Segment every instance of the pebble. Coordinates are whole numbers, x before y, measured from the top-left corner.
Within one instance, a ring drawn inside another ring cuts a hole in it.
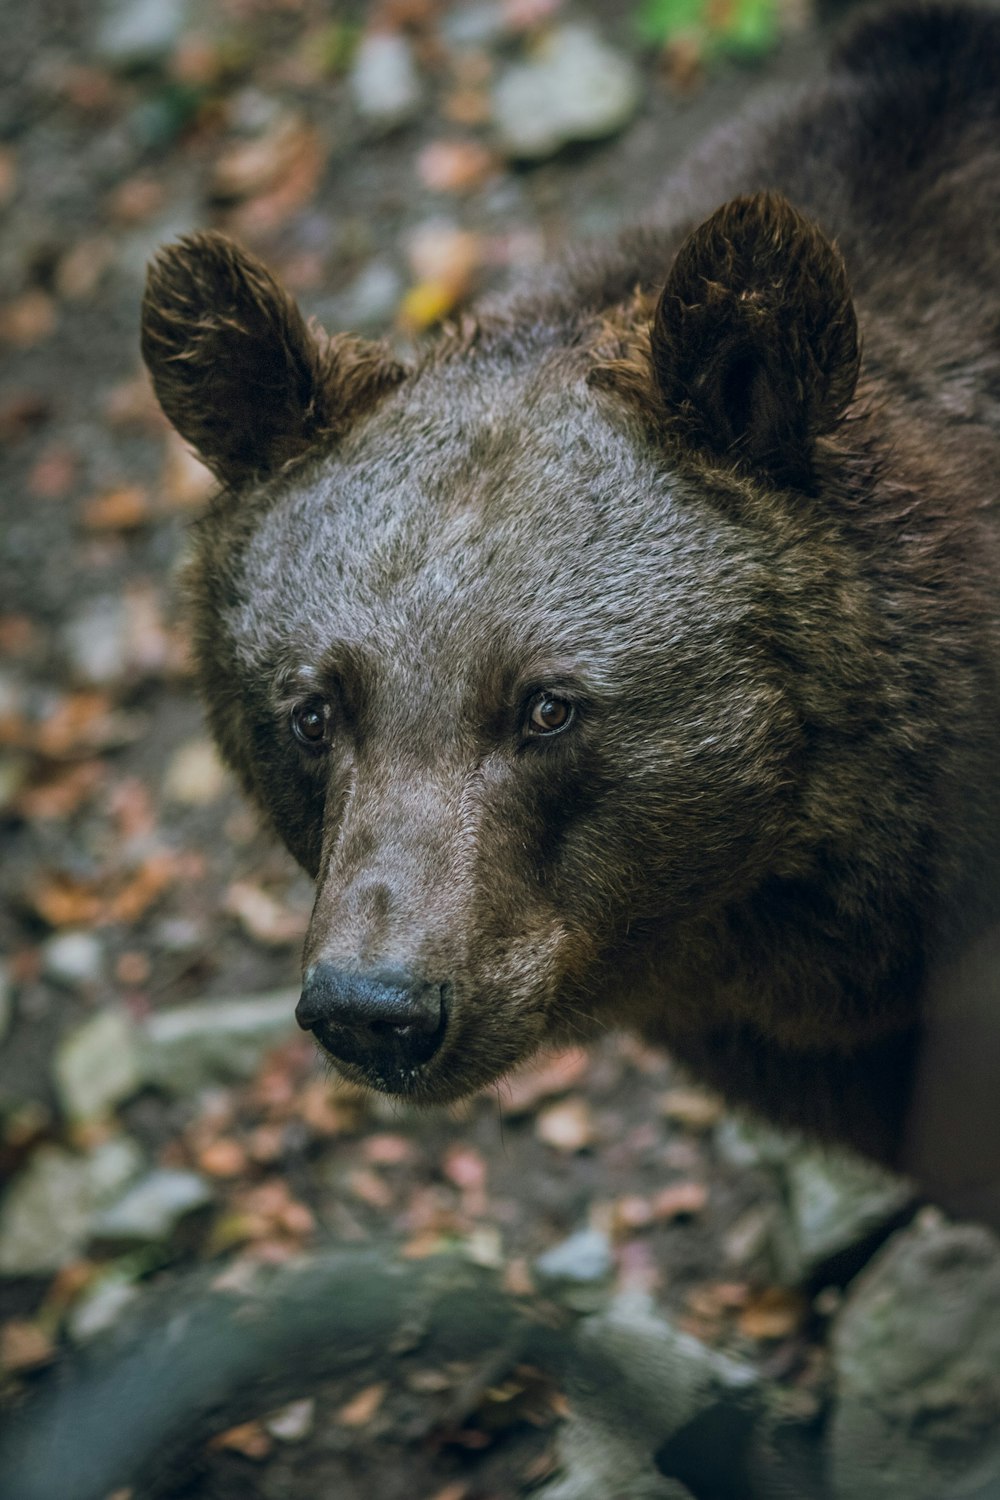
[[[503,0],[478,0],[478,3],[459,5],[449,10],[442,19],[441,26],[442,35],[448,44],[457,48],[477,48],[490,49],[502,42],[509,33],[509,25]]]
[[[194,1004],[156,1012],[143,1023],[139,1033],[140,1071],[145,1081],[176,1095],[193,1092],[215,1082],[253,1077],[268,1049],[299,1034],[293,1015],[299,996],[298,988],[265,993],[252,998],[204,999]]]
[[[181,1169],[157,1168],[131,1185],[123,1196],[96,1216],[91,1225],[91,1234],[103,1239],[154,1242],[168,1238],[175,1225],[189,1213],[211,1202],[213,1198],[211,1187],[199,1174]]]
[[[88,1241],[93,1213],[118,1193],[139,1168],[142,1156],[137,1145],[125,1137],[108,1142],[87,1157],[77,1156],[57,1146],[42,1145],[34,1151],[27,1166],[11,1184],[0,1210],[0,1273],[12,1276],[43,1276],[59,1270],[65,1263],[81,1254]]]
[[[82,1342],[114,1326],[125,1309],[137,1299],[140,1289],[116,1272],[112,1272],[90,1285],[75,1302],[67,1317],[67,1329],[74,1342]]]
[[[845,1152],[804,1149],[789,1158],[784,1170],[785,1199],[794,1239],[794,1260],[786,1269],[796,1281],[805,1279],[832,1257],[858,1243],[895,1218],[913,1200],[914,1189],[909,1181]]]
[[[540,1281],[579,1285],[591,1285],[606,1282],[611,1276],[614,1262],[610,1242],[607,1236],[597,1229],[588,1228],[577,1232],[553,1246],[535,1260],[534,1269]]]
[[[67,1116],[75,1122],[96,1119],[108,1113],[113,1106],[137,1091],[141,1083],[135,1027],[122,1010],[106,1008],[90,1018],[61,1041],[56,1049],[53,1070],[60,1101]]]
[[[102,942],[94,933],[82,930],[66,930],[53,935],[42,946],[41,953],[43,974],[59,983],[71,987],[92,985],[100,981],[104,967],[104,954]]]
[[[229,785],[228,775],[211,742],[204,738],[198,738],[183,745],[174,753],[168,765],[164,780],[164,795],[170,801],[193,807],[207,806],[218,799]]]
[[[376,32],[363,37],[357,51],[351,76],[351,87],[357,112],[369,124],[382,131],[389,131],[404,124],[415,116],[422,104],[423,92],[409,44],[400,34]]]
[[[91,686],[108,687],[118,684],[125,674],[129,660],[128,618],[124,599],[113,596],[100,596],[88,601],[70,615],[61,632],[62,645],[74,677],[80,682]]]
[[[633,118],[642,95],[639,75],[629,59],[607,46],[591,28],[575,24],[552,29],[527,61],[510,67],[498,80],[493,97],[493,122],[503,152],[517,160],[541,159],[552,155],[569,142],[602,139],[618,132]]]
[[[332,326],[364,332],[380,331],[391,323],[404,290],[402,277],[394,265],[387,260],[373,259],[332,302]]]
[[[169,55],[181,37],[188,20],[188,0],[113,0],[103,8],[103,16],[97,31],[96,47],[99,54],[107,63],[122,67],[157,61]]]

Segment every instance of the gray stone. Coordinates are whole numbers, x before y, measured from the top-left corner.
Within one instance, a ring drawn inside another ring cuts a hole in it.
[[[139,1033],[140,1071],[146,1081],[173,1093],[186,1094],[216,1082],[246,1079],[254,1075],[268,1049],[299,1034],[293,1016],[299,993],[298,989],[270,992],[246,999],[212,999],[155,1013],[145,1021]]]
[[[848,1153],[804,1148],[789,1157],[784,1169],[786,1199],[792,1233],[794,1264],[788,1268],[795,1279],[803,1279],[825,1262],[889,1223],[914,1199],[914,1188],[910,1182]]]
[[[188,1214],[212,1201],[214,1195],[208,1182],[197,1173],[176,1169],[160,1168],[152,1171],[130,1186],[122,1197],[94,1217],[91,1226],[91,1235],[104,1239],[155,1242],[168,1238],[177,1223]]]
[[[118,1103],[137,1091],[141,1084],[136,1028],[124,1011],[106,1008],[90,1018],[61,1041],[56,1051],[53,1070],[60,1101],[68,1117],[76,1121],[98,1118],[107,1113]]]
[[[43,971],[46,976],[70,987],[93,984],[101,979],[104,963],[103,946],[99,937],[93,932],[82,930],[70,930],[55,934],[42,945],[41,954]]]
[[[1000,1241],[981,1226],[946,1224],[932,1211],[893,1237],[853,1284],[833,1329],[832,1348],[838,1395],[828,1440],[834,1500],[956,1500],[983,1500],[1000,1495]]]
[[[575,1233],[552,1247],[535,1260],[534,1269],[541,1280],[551,1283],[589,1285],[608,1282],[613,1271],[614,1263],[610,1242],[605,1234],[595,1229],[586,1229]]]
[[[474,0],[474,3],[455,6],[447,11],[441,22],[441,31],[446,41],[452,46],[459,48],[489,49],[497,45],[507,35],[509,28],[505,7],[501,0]]]
[[[392,320],[403,292],[403,280],[398,270],[388,261],[374,258],[336,298],[331,299],[333,315],[330,321],[335,326],[367,331],[380,330]]]
[[[83,1342],[115,1325],[121,1315],[139,1296],[139,1289],[126,1277],[113,1271],[88,1286],[74,1304],[67,1318],[67,1327],[70,1337],[77,1342]]]
[[[38,1146],[26,1167],[12,1183],[0,1209],[0,1274],[42,1276],[56,1271],[83,1251],[89,1238],[93,1213],[120,1191],[142,1162],[138,1146],[126,1138],[110,1141],[89,1156],[78,1156],[55,1146]]]
[[[96,38],[97,51],[104,60],[117,67],[156,61],[170,54],[183,32],[188,18],[188,0],[111,0],[105,7]]]
[[[90,686],[107,687],[117,684],[125,675],[129,662],[128,619],[125,600],[114,596],[101,596],[87,601],[71,614],[62,629],[61,638],[70,669],[77,680]]]
[[[641,93],[640,77],[630,60],[605,44],[590,28],[574,24],[553,28],[528,61],[509,68],[498,81],[493,96],[494,124],[502,150],[514,159],[541,159],[554,153],[569,142],[595,140],[610,136],[624,127],[637,111]]]
[[[351,87],[357,112],[370,125],[385,131],[398,127],[414,117],[421,107],[423,92],[409,43],[401,34],[375,32],[363,38],[357,51],[351,76]]]

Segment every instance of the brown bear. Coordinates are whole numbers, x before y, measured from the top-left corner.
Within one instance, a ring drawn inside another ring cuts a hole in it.
[[[896,1161],[934,979],[1000,921],[1000,611],[997,585],[1000,453],[1000,16],[936,5],[867,20],[837,51],[821,84],[719,133],[667,186],[662,217],[474,309],[405,365],[379,344],[316,332],[258,260],[216,233],[195,234],[163,250],[149,272],[142,346],[163,411],[218,475],[222,489],[196,530],[188,577],[200,683],[218,745],[317,886],[297,1016],[350,1078],[415,1101],[448,1101],[497,1079],[540,1046],[624,1025],[665,1046],[697,1075],[770,1118]]]

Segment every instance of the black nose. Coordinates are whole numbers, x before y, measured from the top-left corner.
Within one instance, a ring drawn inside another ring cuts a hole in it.
[[[388,970],[365,974],[351,973],[322,962],[309,967],[295,1017],[302,1028],[313,1032],[325,1049],[337,1060],[355,1065],[390,1088],[403,1088],[407,1077],[438,1050],[446,1027],[445,985],[417,980],[402,971]]]

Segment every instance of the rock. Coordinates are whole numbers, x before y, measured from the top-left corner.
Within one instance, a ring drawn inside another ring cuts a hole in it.
[[[118,684],[125,675],[129,664],[128,613],[123,599],[112,596],[100,596],[86,602],[70,615],[61,632],[62,645],[73,675],[81,683],[92,686],[109,687]]]
[[[636,112],[640,99],[640,78],[631,61],[606,45],[590,28],[577,24],[557,27],[547,34],[529,61],[509,68],[498,81],[493,95],[493,118],[501,149],[513,159],[539,159],[552,155],[568,142],[603,139],[623,128]]]
[[[357,111],[365,121],[379,130],[388,131],[400,126],[414,117],[421,107],[423,94],[409,43],[400,34],[375,32],[364,37],[358,47],[351,76],[351,86]]]
[[[150,1172],[128,1188],[125,1195],[96,1215],[91,1225],[91,1234],[102,1239],[156,1242],[168,1238],[177,1223],[188,1214],[214,1200],[210,1184],[197,1173],[176,1169],[160,1168]]]
[[[802,1148],[787,1159],[784,1170],[793,1262],[787,1268],[790,1280],[804,1280],[823,1264],[890,1224],[915,1198],[911,1183],[849,1153]]]
[[[144,1023],[139,1033],[140,1071],[145,1081],[177,1094],[191,1093],[213,1082],[252,1078],[268,1049],[299,1034],[293,1017],[299,990],[278,990],[246,999],[213,999],[152,1014]]]
[[[39,1146],[9,1189],[0,1211],[0,1274],[42,1276],[54,1272],[82,1252],[88,1242],[93,1214],[123,1187],[142,1162],[138,1146],[125,1137],[107,1143],[87,1157],[80,1157],[55,1146]]]
[[[217,800],[229,785],[229,776],[210,740],[198,738],[183,745],[174,753],[168,765],[164,780],[164,796],[169,800],[188,806],[206,806]]]
[[[139,1294],[139,1289],[119,1272],[113,1271],[91,1284],[74,1304],[67,1318],[67,1328],[71,1338],[77,1342],[82,1342],[113,1326],[127,1307],[135,1301]]]
[[[43,944],[41,952],[43,973],[48,977],[70,987],[93,985],[101,979],[104,966],[103,946],[98,936],[92,932],[84,930],[67,930],[55,934]]]
[[[502,42],[510,30],[503,0],[475,0],[470,4],[462,4],[449,9],[443,17],[441,23],[442,36],[451,47],[461,48],[490,49]]]
[[[392,321],[404,289],[402,277],[397,269],[387,260],[373,259],[332,302],[333,315],[330,320],[334,326],[351,328],[366,332],[380,331]]]
[[[116,1104],[137,1091],[141,1084],[136,1031],[126,1014],[118,1009],[106,1009],[93,1016],[61,1041],[56,1050],[53,1069],[60,1101],[68,1117],[75,1121],[90,1120],[104,1115]]]
[[[534,1267],[540,1281],[563,1286],[602,1286],[609,1281],[614,1269],[613,1255],[608,1237],[597,1229],[586,1229],[575,1233],[552,1247],[536,1259]]]
[[[112,0],[105,7],[96,38],[96,48],[99,55],[113,66],[124,67],[161,60],[170,54],[182,35],[188,19],[188,0]]]
[[[892,1238],[854,1283],[833,1329],[832,1348],[838,1395],[829,1434],[830,1470],[834,1500],[940,1500],[947,1496],[981,1500],[1000,1495],[1000,1241],[981,1226],[945,1224],[932,1212]]]

